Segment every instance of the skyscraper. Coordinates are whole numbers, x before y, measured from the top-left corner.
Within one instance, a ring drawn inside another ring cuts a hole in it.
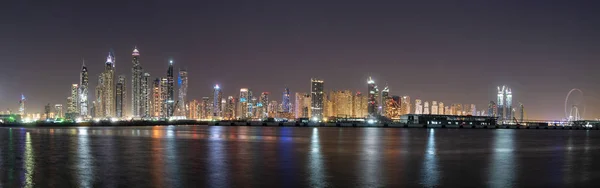
[[[309,118],[310,116],[310,109],[311,105],[310,100],[310,95],[306,93],[300,93],[296,92],[295,95],[295,118]]]
[[[282,111],[285,113],[290,113],[291,111],[290,104],[291,106],[290,97],[290,92],[288,88],[286,87],[283,92],[282,99]]]
[[[54,108],[55,118],[63,118],[64,116],[63,105],[61,104],[55,104]]]
[[[179,88],[179,94],[178,110],[181,116],[185,116],[186,112],[185,103],[186,105],[187,99],[188,79],[187,72],[185,69],[181,69],[179,72],[178,82]]]
[[[105,117],[105,112],[107,112],[103,109],[105,108],[105,104],[104,99],[105,99],[104,92],[105,94],[104,87],[105,83],[104,82],[104,75],[103,73],[99,76],[98,81],[98,85],[96,86],[95,93],[96,100],[94,102],[94,107],[93,105],[94,111],[94,116],[92,117],[98,118]],[[68,102],[67,105],[67,113],[68,111],[68,107],[70,102]]]
[[[125,84],[125,77],[126,76],[122,75],[118,77],[118,80],[116,86],[116,94],[115,98],[116,112],[116,117],[122,118],[123,116],[124,118],[123,109],[124,111],[126,93],[125,92],[126,87]]]
[[[422,101],[420,99],[416,99],[415,102],[415,114],[423,114],[423,110]]]
[[[488,105],[488,116],[495,117],[497,117],[497,106],[495,102],[494,101],[490,101]]]
[[[78,97],[79,99],[79,108],[80,112],[79,115],[83,117],[87,117],[89,116],[88,111],[88,85],[89,87],[88,72],[86,65],[85,67],[85,62],[83,62],[82,69],[80,75],[79,95]]]
[[[199,108],[201,107],[200,103],[196,100],[191,100],[187,105],[188,110],[188,114],[185,116],[189,119],[199,119],[200,112]]]
[[[72,84],[70,96],[70,98],[67,111],[68,111],[67,113],[71,114],[72,117],[72,114],[79,114],[78,109],[77,111],[78,95],[78,88],[79,90],[78,84]],[[24,100],[24,97],[23,98]]]
[[[510,88],[508,88],[505,90],[505,94],[506,98],[505,101],[506,115],[506,119],[510,122],[514,121],[513,120],[514,115],[513,110],[514,110],[512,106],[512,92]]]
[[[170,117],[168,114],[168,105],[169,107],[168,98],[168,79],[163,77],[160,82],[161,92],[161,99],[162,103],[161,112],[161,116],[162,118],[166,118]]]
[[[132,65],[133,63],[132,72],[132,98],[131,102],[132,108],[132,114],[130,114],[134,117],[141,117],[145,115],[143,111],[144,111],[144,102],[142,101],[144,97],[144,90],[142,86],[142,82],[144,74],[141,64],[139,62],[139,52],[136,46],[132,53]]]
[[[522,122],[526,119],[524,118],[525,116],[525,111],[524,106],[521,102],[520,104],[520,121],[518,122]]]
[[[331,92],[330,97],[330,101],[332,101],[332,109],[333,113],[329,114],[329,116],[341,117],[348,118],[348,117],[352,117],[353,105],[353,95],[351,91],[349,90],[345,90],[341,91],[335,91]]]
[[[324,91],[324,84],[323,80],[313,79],[311,79],[311,118],[315,121],[321,121],[323,118],[323,106],[324,95],[323,97]]]
[[[19,101],[19,114],[23,117],[24,117],[26,113],[25,112],[25,101],[26,99],[22,93],[20,100]]]
[[[497,113],[498,121],[501,122],[505,119],[506,112],[505,109],[504,100],[505,100],[504,96],[505,92],[505,86],[502,86],[502,88],[498,87],[497,102]]]
[[[431,112],[431,114],[437,115],[438,113],[438,105],[437,101],[432,101]]]
[[[445,114],[444,108],[444,104],[443,102],[439,102],[438,105],[438,114],[443,115]]]
[[[238,116],[243,119],[248,118],[248,113],[247,109],[249,98],[249,92],[248,88],[241,88],[240,91],[239,99],[238,106],[239,104],[238,111]]]
[[[274,101],[270,101],[268,105],[268,117],[276,117],[277,115],[278,109],[278,105],[277,101],[273,100]]]
[[[470,109],[470,114],[474,116],[478,113],[477,112],[476,105],[474,104],[469,105],[471,106]]]
[[[353,117],[358,118],[363,118],[367,116],[367,112],[368,100],[366,96],[365,96],[360,92],[356,92],[356,93],[353,97]]]
[[[367,82],[368,84],[368,115],[371,119],[372,118],[377,116],[378,108],[378,102],[377,102],[379,90],[378,90],[377,86],[370,76]]]
[[[174,110],[174,81],[173,64],[173,60],[170,60],[169,63],[167,74],[167,117],[169,117],[173,116]]]
[[[259,103],[257,105],[259,109],[260,113],[260,118],[267,118],[268,116],[268,112],[269,92],[262,92],[261,94]],[[285,99],[285,95],[284,93],[284,97]],[[288,97],[289,99],[289,94]],[[288,91],[289,93],[289,90]]]
[[[113,53],[109,52],[104,68],[104,72],[102,74],[102,97],[101,104],[103,110],[100,115],[103,117],[115,117],[115,86],[114,82],[115,64],[115,58]]]
[[[213,113],[213,117],[217,118],[222,117],[221,100],[222,102],[222,93],[220,88],[218,84],[214,86],[213,95],[213,103],[212,107]]]
[[[211,108],[212,104],[209,97],[202,97],[201,105],[200,110],[200,119],[206,120],[212,118],[211,113],[212,115]]]
[[[389,88],[386,83],[386,85],[382,91],[381,94],[381,115],[385,115],[387,104],[388,99],[390,98],[389,93]]]
[[[426,101],[424,103],[424,107],[423,114],[432,114],[430,112],[429,103],[430,102]]]
[[[164,106],[163,102],[164,102],[161,96],[162,93],[161,80],[160,78],[156,78],[153,83],[152,94],[153,98],[152,107],[152,116],[155,117],[162,117],[162,107]]]
[[[148,118],[152,116],[151,111],[152,103],[150,87],[151,81],[150,74],[148,73],[144,73],[141,82],[141,98],[140,103],[141,107],[140,112],[141,117],[146,118]]]
[[[235,109],[236,102],[236,98],[232,96],[228,96],[227,99],[226,104],[224,110],[224,119],[231,120],[236,119],[236,107]]]
[[[401,115],[408,114],[412,113],[411,112],[411,105],[410,96],[403,96],[401,99]]]

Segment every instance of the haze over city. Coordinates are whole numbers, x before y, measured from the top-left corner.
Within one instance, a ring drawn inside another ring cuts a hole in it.
[[[173,59],[176,72],[180,68],[187,68],[189,80],[188,100],[211,96],[213,85],[220,84],[224,96],[238,95],[240,88],[250,88],[257,93],[265,91],[272,93],[272,99],[280,100],[281,93],[286,86],[293,92],[310,92],[310,77],[323,79],[325,90],[346,90],[367,92],[367,77],[372,76],[380,86],[389,85],[391,94],[429,101],[443,101],[447,103],[476,104],[479,109],[486,109],[488,101],[496,99],[496,86],[505,85],[512,87],[514,104],[522,103],[526,106],[529,119],[558,119],[564,117],[564,100],[570,89],[578,88],[584,91],[586,108],[585,118],[591,119],[600,117],[597,76],[600,65],[597,60],[600,18],[594,13],[600,6],[597,2],[566,3],[539,1],[477,1],[461,4],[440,1],[436,3],[381,1],[365,4],[360,1],[296,2],[267,1],[259,2],[240,2],[112,1],[95,2],[65,1],[57,2],[30,2],[14,1],[6,2],[1,9],[0,52],[4,73],[0,77],[0,108],[16,111],[21,94],[26,95],[28,111],[42,112],[45,104],[65,104],[72,84],[78,82],[83,58],[88,68],[91,88],[96,87],[98,75],[102,72],[107,53],[113,48],[115,55],[115,76],[125,75],[130,90],[131,68],[131,52],[136,45],[140,51],[140,63],[153,78],[166,76],[168,60]]]

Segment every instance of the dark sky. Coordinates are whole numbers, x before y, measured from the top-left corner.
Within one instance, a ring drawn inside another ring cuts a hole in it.
[[[90,73],[91,94],[110,48],[115,50],[117,75],[131,76],[131,50],[137,44],[141,54],[141,63],[153,77],[166,76],[167,60],[172,57],[177,68],[187,68],[189,73],[189,99],[196,99],[210,95],[213,85],[217,83],[222,86],[225,95],[238,95],[240,87],[250,87],[256,92],[269,91],[273,93],[272,99],[281,100],[281,93],[286,85],[293,92],[309,92],[311,76],[325,79],[325,89],[347,89],[366,92],[366,79],[370,74],[381,86],[388,82],[392,95],[406,95],[428,101],[437,100],[446,103],[474,103],[482,110],[490,100],[495,100],[495,87],[504,84],[513,88],[515,107],[520,101],[525,105],[530,119],[555,119],[564,117],[564,99],[571,88],[579,88],[585,92],[586,118],[600,118],[599,52],[600,32],[600,2],[594,1],[511,0],[433,1],[368,1],[348,0],[332,1],[318,0],[289,1],[285,0],[239,1],[112,0],[94,1],[69,0],[55,1],[31,0],[3,0],[0,7],[0,60],[3,69],[0,79],[0,108],[16,110],[21,92],[28,98],[28,110],[41,112],[45,103],[65,103],[72,83],[78,83],[82,57],[86,60]]]

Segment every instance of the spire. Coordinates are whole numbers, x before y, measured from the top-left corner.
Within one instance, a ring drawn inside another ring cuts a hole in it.
[[[132,56],[139,56],[139,49],[138,51],[137,46],[134,46],[134,49],[132,53]]]
[[[86,67],[85,63],[85,59],[83,57],[82,59],[82,67],[86,68],[84,67]]]

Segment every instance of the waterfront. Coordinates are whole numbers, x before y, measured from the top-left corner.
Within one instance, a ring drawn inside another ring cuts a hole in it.
[[[525,130],[503,129],[498,130],[468,129],[413,129],[305,127],[155,126],[143,127],[118,127],[14,128],[0,127],[0,187],[25,187],[32,186],[65,187],[278,187],[398,187],[402,186],[485,187],[511,187],[520,186],[553,187],[559,186],[584,187],[594,186],[593,180],[600,177],[600,163],[592,159],[600,154],[600,132],[587,130]]]

